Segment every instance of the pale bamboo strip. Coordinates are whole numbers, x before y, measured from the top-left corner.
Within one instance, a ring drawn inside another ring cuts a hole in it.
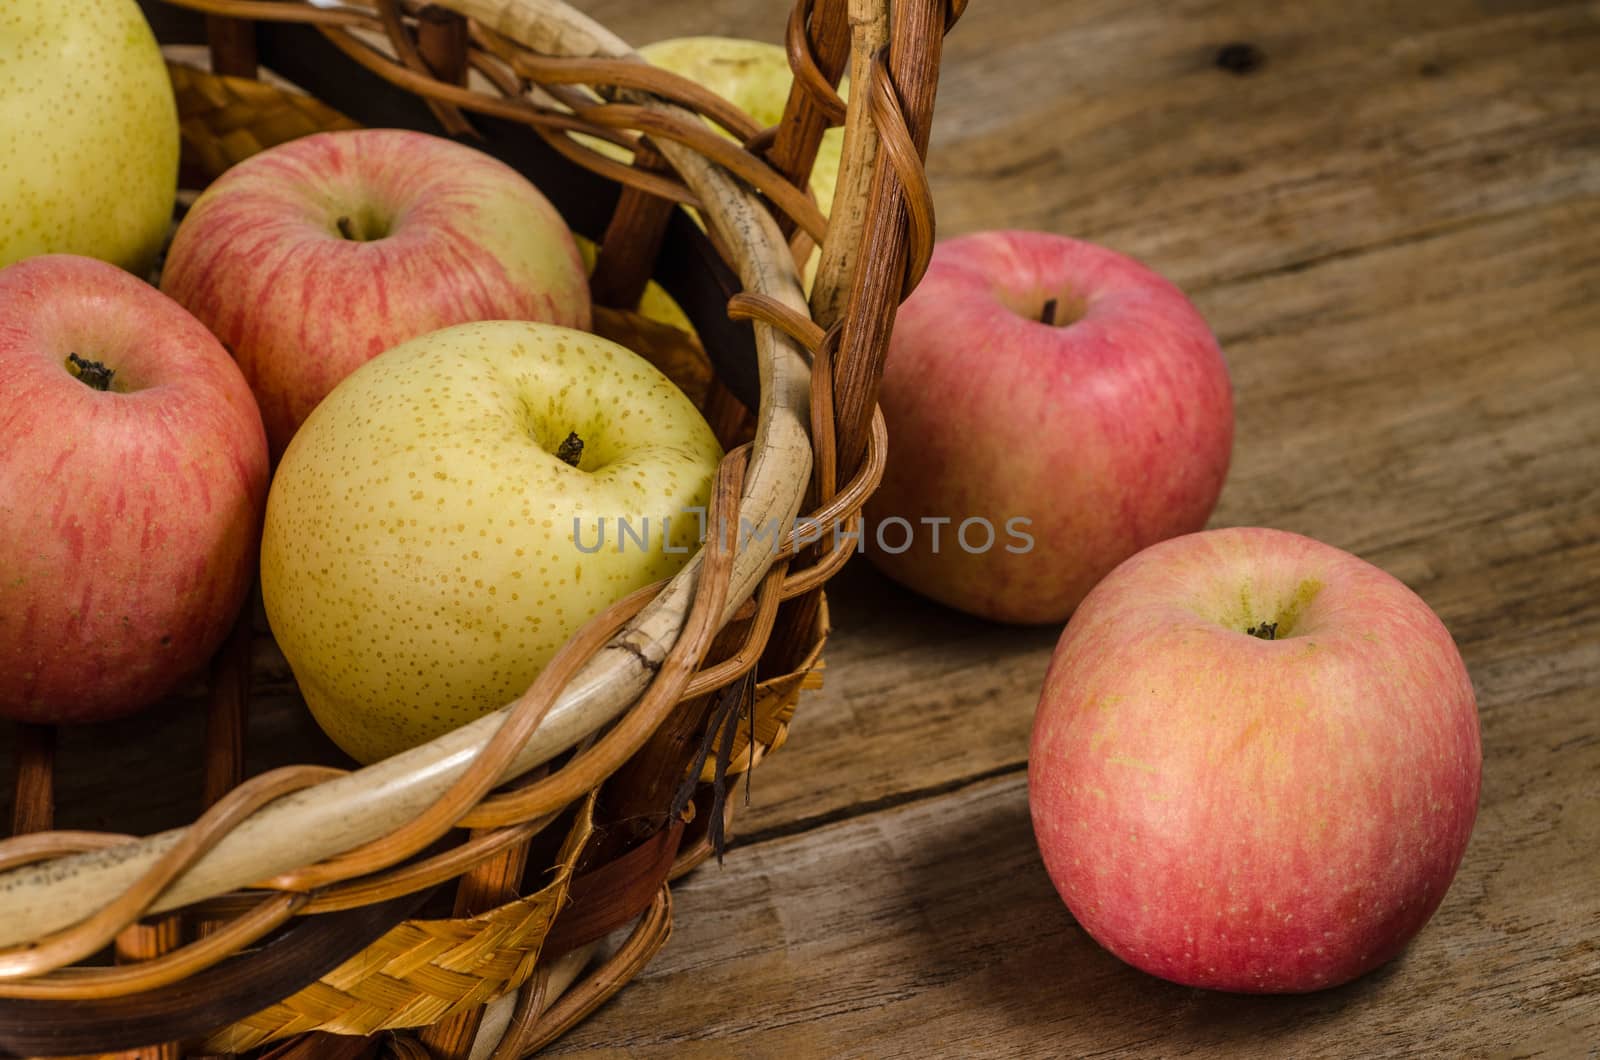
[[[869,192],[879,147],[879,135],[870,115],[870,93],[864,89],[869,85],[873,57],[889,38],[888,0],[848,0],[852,37],[851,84],[858,87],[848,101],[841,165],[826,238],[811,297],[812,316],[825,329],[840,320],[848,300],[852,273],[858,260],[869,207]]]

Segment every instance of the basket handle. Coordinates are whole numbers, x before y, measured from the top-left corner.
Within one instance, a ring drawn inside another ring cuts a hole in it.
[[[879,138],[859,245],[871,248],[876,268],[852,268],[835,365],[836,458],[840,479],[849,479],[864,455],[898,303],[919,283],[932,252],[934,233],[932,198],[922,164],[927,152],[944,30],[960,15],[961,0],[896,0],[886,58],[882,49],[872,55],[867,84],[856,87],[852,109],[868,111]]]

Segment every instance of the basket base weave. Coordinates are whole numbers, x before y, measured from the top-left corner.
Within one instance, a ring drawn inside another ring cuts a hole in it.
[[[581,806],[564,842],[550,884],[532,894],[476,917],[461,919],[409,920],[395,927],[372,945],[295,995],[213,1035],[205,1043],[206,1051],[232,1054],[303,1032],[321,1030],[342,1035],[364,1036],[390,1029],[426,1026],[484,1004],[522,985],[534,972],[544,940],[565,900],[577,860],[592,831],[593,796]]]

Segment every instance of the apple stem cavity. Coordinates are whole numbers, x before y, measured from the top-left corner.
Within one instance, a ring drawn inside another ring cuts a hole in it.
[[[81,358],[74,352],[69,352],[66,363],[68,372],[91,388],[100,391],[110,391],[116,371],[99,362]]]
[[[1279,623],[1275,622],[1263,622],[1247,628],[1246,633],[1251,636],[1268,641],[1275,640]]]
[[[577,467],[583,454],[585,444],[576,432],[570,432],[558,447],[555,454],[558,458],[570,466]]]
[[[354,214],[340,214],[335,221],[335,226],[339,235],[345,240],[355,242],[374,242],[387,238],[390,232],[391,222],[382,215],[368,211],[361,211]]]
[[[1052,298],[1045,302],[1040,315],[1040,323],[1049,326],[1055,326],[1058,306],[1058,299]]]

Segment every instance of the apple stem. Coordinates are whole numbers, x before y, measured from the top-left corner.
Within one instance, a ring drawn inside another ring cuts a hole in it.
[[[1257,625],[1252,625],[1246,631],[1247,635],[1253,636],[1265,640],[1275,640],[1278,624],[1277,622],[1264,622]]]
[[[1040,323],[1049,326],[1055,326],[1058,303],[1058,299],[1052,298],[1044,303],[1040,318]]]
[[[97,361],[86,360],[80,357],[74,352],[68,352],[67,365],[68,372],[93,389],[100,391],[109,391],[115,374],[114,370]]]
[[[578,467],[584,448],[584,443],[576,432],[570,432],[558,447],[555,455],[569,466]]]
[[[352,220],[348,215],[342,215],[337,218],[336,225],[342,237],[353,242],[357,240]]]

